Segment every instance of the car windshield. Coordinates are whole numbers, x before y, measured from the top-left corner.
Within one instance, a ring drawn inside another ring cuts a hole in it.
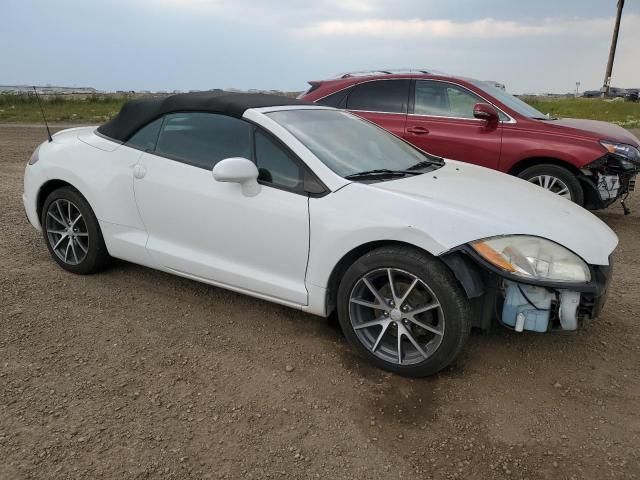
[[[488,82],[473,80],[471,83],[519,114],[534,119],[549,119],[549,117],[518,98],[495,86]]]
[[[336,110],[314,109],[297,109],[272,112],[267,115],[290,132],[335,173],[343,177],[350,177],[370,175],[388,176],[394,174],[418,174],[425,169],[442,164],[442,159],[425,153],[413,147],[385,130],[346,112]]]

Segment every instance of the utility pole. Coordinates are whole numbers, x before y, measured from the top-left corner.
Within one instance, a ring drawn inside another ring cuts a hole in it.
[[[610,51],[605,75],[604,84],[602,88],[602,97],[608,97],[610,88],[613,65],[617,44],[620,24],[622,12],[624,5],[624,0],[618,0],[617,7],[617,12]]]

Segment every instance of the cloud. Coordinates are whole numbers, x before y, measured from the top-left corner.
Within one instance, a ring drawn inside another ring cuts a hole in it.
[[[599,35],[605,31],[610,31],[613,22],[613,18],[589,19],[548,19],[533,23],[499,20],[487,18],[464,22],[457,22],[449,20],[428,20],[416,18],[405,20],[398,20],[373,18],[361,20],[332,20],[322,21],[305,27],[292,29],[291,33],[295,36],[302,37],[339,37],[384,38],[432,37],[441,38],[490,38],[523,37],[564,34],[568,32],[583,35]]]

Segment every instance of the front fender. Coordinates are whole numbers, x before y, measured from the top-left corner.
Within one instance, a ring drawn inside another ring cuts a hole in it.
[[[138,213],[133,192],[133,179],[132,168],[136,163],[142,152],[126,147],[121,147],[111,152],[94,147],[76,138],[74,142],[69,139],[63,143],[49,142],[40,151],[40,159],[36,165],[46,181],[61,180],[73,186],[87,199],[99,221],[145,230]]]
[[[320,287],[326,288],[333,270],[343,257],[355,249],[372,242],[399,242],[411,245],[426,251],[435,256],[447,250],[445,246],[419,224],[411,219],[409,212],[400,208],[403,203],[394,202],[391,196],[382,194],[374,195],[365,186],[352,184],[335,193],[321,198],[309,198],[310,226],[310,244],[306,283]]]
[[[603,149],[596,141],[575,136],[561,135],[557,132],[542,132],[538,130],[517,128],[517,132],[504,128],[499,171],[510,172],[516,164],[524,160],[535,158],[549,158],[564,162],[578,169],[591,162],[603,155]]]

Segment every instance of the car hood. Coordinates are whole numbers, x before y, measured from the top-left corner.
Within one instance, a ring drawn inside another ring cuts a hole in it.
[[[640,143],[637,137],[627,130],[620,126],[612,123],[594,120],[580,119],[565,118],[547,121],[544,124],[554,129],[564,130],[571,129],[581,131],[576,133],[587,133],[591,136],[595,137],[599,140],[609,140],[632,145],[638,147]]]
[[[445,166],[435,171],[397,180],[367,185],[389,194],[403,197],[410,202],[401,214],[405,217],[411,216],[410,221],[430,235],[445,251],[475,240],[501,235],[522,234],[543,237],[562,245],[577,254],[588,263],[596,265],[607,265],[611,254],[618,242],[616,234],[603,222],[590,212],[565,199],[523,180],[493,170],[447,159]]]

